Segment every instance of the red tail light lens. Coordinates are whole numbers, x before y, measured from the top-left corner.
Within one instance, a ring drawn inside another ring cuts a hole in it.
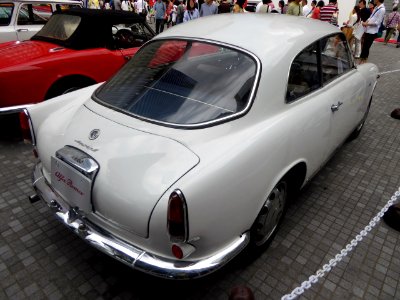
[[[172,241],[177,242],[183,242],[187,240],[188,234],[187,209],[186,202],[184,197],[181,191],[177,190],[171,194],[169,199],[167,220],[168,230]]]
[[[29,113],[25,110],[21,112],[20,111],[19,115],[21,131],[24,141],[34,144],[34,137],[31,128],[31,123],[29,115]]]

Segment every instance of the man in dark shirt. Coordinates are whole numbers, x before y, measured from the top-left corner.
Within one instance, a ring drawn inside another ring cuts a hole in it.
[[[225,13],[230,13],[231,9],[230,8],[230,4],[226,1],[228,0],[222,0],[219,6],[218,7],[218,14]]]
[[[366,6],[366,1],[364,0],[360,0],[359,3],[360,13],[359,11],[360,18],[364,23],[370,17],[371,13],[371,12]]]

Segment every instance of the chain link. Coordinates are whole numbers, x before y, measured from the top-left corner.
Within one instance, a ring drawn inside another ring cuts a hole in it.
[[[384,214],[397,200],[400,196],[400,186],[399,188],[390,199],[382,209],[376,215],[363,230],[361,230],[359,234],[341,250],[339,254],[338,254],[320,269],[313,275],[312,275],[298,287],[297,287],[289,294],[282,296],[281,300],[290,300],[295,299],[302,294],[314,284],[318,282],[319,279],[323,277],[345,257],[354,249],[373,228],[377,225]]]

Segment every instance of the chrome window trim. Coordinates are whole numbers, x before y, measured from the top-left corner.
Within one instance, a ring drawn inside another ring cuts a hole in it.
[[[298,101],[305,97],[310,95],[317,91],[321,90],[321,89],[335,81],[339,78],[353,70],[358,70],[354,63],[354,61],[350,55],[349,59],[350,65],[349,69],[339,75],[333,79],[324,83],[321,78],[320,87],[314,90],[291,101],[288,101],[286,97],[288,89],[289,78],[292,64],[298,55],[308,47],[312,44],[317,43],[320,51],[316,54],[318,55],[317,60],[319,70],[322,74],[321,50],[320,44],[322,39],[338,34],[342,36],[342,39],[345,45],[347,54],[349,54],[349,46],[345,37],[342,32],[337,32],[335,33],[331,33],[320,38],[314,41],[305,47],[294,56],[291,61],[287,75],[286,84],[286,89],[284,95],[284,99],[285,104],[291,104]],[[344,36],[344,41],[343,39]]]
[[[221,46],[247,54],[249,56],[255,61],[256,65],[255,77],[252,88],[247,105],[243,110],[229,116],[210,121],[194,124],[179,124],[155,120],[133,114],[104,102],[95,95],[104,86],[102,85],[96,89],[92,95],[92,99],[96,102],[111,109],[147,122],[174,128],[187,129],[197,129],[209,127],[229,121],[240,117],[248,113],[254,101],[255,96],[259,83],[261,71],[261,61],[256,55],[249,51],[240,47],[217,41],[208,39],[185,37],[173,37],[155,39],[148,42],[149,44],[160,41],[177,41],[181,40],[185,41],[200,42]],[[138,52],[138,53],[142,51],[143,47]]]

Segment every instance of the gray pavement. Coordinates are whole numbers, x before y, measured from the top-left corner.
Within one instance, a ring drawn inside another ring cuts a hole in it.
[[[257,299],[279,299],[300,284],[336,254],[367,225],[371,218],[383,207],[400,185],[400,120],[391,119],[389,115],[394,108],[400,107],[400,72],[384,73],[380,79],[365,128],[358,139],[344,145],[313,180],[289,209],[282,227],[271,245],[262,255],[251,260],[241,258],[232,262],[225,268],[206,278],[183,282],[168,281],[154,278],[131,269],[90,247],[56,221],[47,207],[41,202],[30,204],[26,197],[32,193],[30,176],[34,162],[30,146],[21,142],[0,140],[0,299],[140,299],[227,299],[231,288],[243,283],[253,290]],[[299,299],[400,299],[400,234],[380,222],[357,248]],[[381,72],[400,69],[400,50],[391,45],[373,44],[370,60],[378,65]]]

